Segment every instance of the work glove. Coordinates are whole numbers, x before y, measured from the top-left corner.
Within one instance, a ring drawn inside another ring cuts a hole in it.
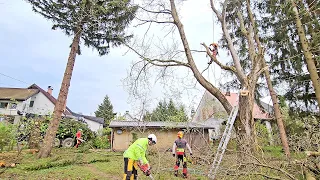
[[[171,154],[173,155],[174,158],[175,156],[175,154]]]

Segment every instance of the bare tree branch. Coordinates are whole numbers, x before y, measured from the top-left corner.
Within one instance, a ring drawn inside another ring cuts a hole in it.
[[[232,107],[226,98],[217,87],[213,86],[210,82],[205,79],[199,71],[193,59],[192,52],[191,54],[190,48],[186,35],[184,31],[183,25],[180,20],[177,12],[174,0],[170,0],[172,15],[174,22],[178,29],[183,46],[184,47],[186,56],[191,69],[194,74],[195,77],[201,85],[217,98],[222,104],[228,113],[230,113],[232,109]]]
[[[210,4],[212,9],[215,13],[220,22],[224,21],[223,20],[221,15],[219,11],[218,13],[218,10],[215,8],[213,0],[210,0]]]
[[[167,14],[171,15],[171,11],[167,9],[164,9],[159,11],[155,11],[149,10],[143,7],[139,6],[139,8],[149,13],[158,14]]]
[[[134,26],[137,26],[142,25],[148,23],[153,22],[151,23],[155,23],[162,24],[171,23],[171,24],[175,22],[171,21],[163,21],[151,20],[147,20],[141,19],[137,17],[135,18],[138,20],[143,22],[137,25]]]
[[[156,66],[166,67],[175,66],[184,66],[190,68],[190,66],[188,63],[180,62],[182,61],[172,60],[167,60],[155,59],[151,59],[146,57],[133,48],[127,44],[124,44],[135,53],[142,59]]]
[[[227,27],[225,19],[226,8],[228,0],[225,0],[223,7],[222,18],[218,18],[222,26],[222,30],[227,42],[228,47],[232,56],[233,61],[235,65],[235,67],[237,71],[236,75],[241,83],[241,84],[246,85],[247,83],[247,78],[242,67],[240,63],[240,59],[234,46],[228,30]],[[219,16],[220,15],[218,11],[217,11],[212,3],[213,9],[217,16]]]

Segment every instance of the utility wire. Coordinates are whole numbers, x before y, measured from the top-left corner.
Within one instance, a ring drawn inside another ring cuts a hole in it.
[[[27,84],[31,84],[24,81],[18,79],[2,73],[0,73],[0,75],[4,76],[17,81]]]

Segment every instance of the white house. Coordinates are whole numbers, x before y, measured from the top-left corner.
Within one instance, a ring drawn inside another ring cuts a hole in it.
[[[0,87],[0,114],[12,116],[19,115],[31,114],[44,115],[52,114],[57,100],[52,96],[52,90],[51,86],[48,87],[48,91],[45,91],[41,88],[35,84],[34,84],[26,88],[8,88]],[[63,115],[71,115],[71,112],[67,107]]]
[[[104,121],[104,119],[102,118],[91,116],[83,115],[79,113],[72,113],[72,115],[71,116],[67,115],[66,117],[69,117],[80,121],[84,121],[92,131],[97,132],[99,131],[97,130],[103,129]]]
[[[48,86],[47,92],[35,84],[34,84],[26,88],[12,88],[0,87],[0,115],[3,116],[15,116],[15,123],[21,116],[25,116],[29,114],[38,115],[49,115],[53,113],[55,105],[57,101],[52,95],[53,90],[51,86]],[[65,105],[65,109],[63,115],[63,116],[67,116],[79,120],[79,118],[83,120],[87,123],[89,128],[93,131],[97,131],[103,127],[104,122],[103,118],[98,118],[90,116],[82,115],[74,113]],[[0,116],[0,122],[1,118]]]
[[[220,102],[210,92],[206,90],[204,93],[194,114],[191,121],[194,122],[200,122],[205,124],[212,125],[221,126],[222,122],[223,122],[228,118],[228,114]],[[260,103],[262,107],[261,107],[254,101],[253,115],[255,120],[261,120],[265,123],[268,130],[271,135],[271,126],[270,121],[272,118],[273,110],[273,106],[269,103],[264,102],[267,100],[260,100],[259,104]],[[230,105],[234,106],[238,104],[238,99],[239,93],[227,92],[224,94]],[[220,135],[221,135],[220,128],[217,128],[213,131],[209,130],[209,134],[211,138],[215,138]]]

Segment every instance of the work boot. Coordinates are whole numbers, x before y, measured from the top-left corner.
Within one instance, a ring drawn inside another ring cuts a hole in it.
[[[187,174],[183,173],[183,178],[186,178],[184,179],[188,178]]]
[[[174,174],[177,178],[178,175],[178,173],[177,169],[174,173]]]
[[[186,178],[187,178],[187,168],[185,166],[183,169],[183,177]]]

